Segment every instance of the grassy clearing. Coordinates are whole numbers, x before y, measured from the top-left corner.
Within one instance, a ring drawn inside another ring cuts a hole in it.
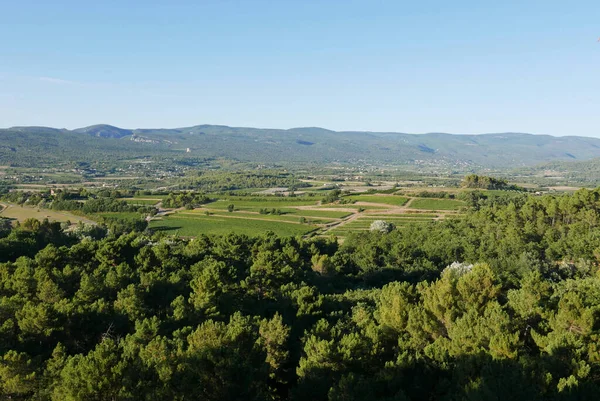
[[[457,210],[466,205],[462,201],[447,199],[418,198],[414,200],[410,205],[410,207],[415,209],[434,210]]]
[[[81,221],[89,223],[89,220],[83,217],[79,216],[63,211],[57,211],[46,209],[41,209],[23,206],[23,207],[16,205],[5,205],[7,206],[0,211],[0,216],[17,220],[21,222],[29,218],[34,218],[41,221],[47,218],[50,221],[66,222],[67,221],[74,223]]]
[[[345,198],[360,202],[366,202],[388,204],[394,206],[403,206],[408,202],[408,198],[400,196],[390,195],[358,195],[354,196],[349,196]]]
[[[253,220],[241,218],[229,218],[218,216],[203,216],[199,215],[194,217],[177,214],[159,219],[150,222],[150,228],[157,230],[166,231],[183,236],[196,236],[202,234],[226,234],[232,232],[254,236],[260,235],[268,231],[272,231],[281,236],[293,236],[306,234],[316,229],[316,226],[304,224],[296,224],[288,222]]]

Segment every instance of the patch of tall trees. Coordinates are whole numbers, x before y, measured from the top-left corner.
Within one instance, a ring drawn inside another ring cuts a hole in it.
[[[482,175],[472,174],[464,177],[461,182],[461,186],[467,188],[485,189],[492,190],[524,190],[516,185],[509,184],[506,180]]]

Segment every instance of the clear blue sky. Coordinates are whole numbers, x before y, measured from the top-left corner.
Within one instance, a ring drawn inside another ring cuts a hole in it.
[[[472,133],[518,131],[544,134],[600,136],[600,1],[332,1],[297,0],[259,1],[204,0],[190,1],[54,1],[0,0],[0,126],[39,125],[74,128],[103,122],[127,128],[188,126],[203,123],[278,128],[317,126],[338,130]]]

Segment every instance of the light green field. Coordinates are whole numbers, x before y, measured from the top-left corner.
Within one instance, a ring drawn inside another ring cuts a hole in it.
[[[433,210],[457,210],[466,205],[464,202],[458,200],[444,199],[420,198],[413,200],[409,207],[416,209]]]
[[[50,221],[64,222],[68,221],[75,223],[82,221],[89,224],[91,221],[83,217],[75,215],[65,211],[57,211],[46,209],[41,209],[23,206],[3,204],[2,205],[8,207],[3,207],[2,211],[0,211],[0,216],[20,221],[21,222],[29,218],[34,218],[41,221],[47,218]]]
[[[183,236],[196,236],[202,234],[226,234],[232,232],[253,236],[260,235],[268,231],[272,231],[277,234],[283,236],[290,236],[303,235],[315,230],[316,226],[305,224],[297,224],[289,222],[254,220],[242,218],[231,218],[219,216],[189,216],[176,214],[159,219],[150,222],[150,228],[157,230],[164,231]]]
[[[351,196],[345,197],[345,199],[350,199],[359,202],[370,202],[375,203],[388,204],[394,206],[403,206],[408,202],[408,198],[400,196],[390,195],[355,195]]]

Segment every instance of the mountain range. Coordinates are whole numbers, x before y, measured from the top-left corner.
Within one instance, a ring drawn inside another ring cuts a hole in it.
[[[460,171],[474,170],[483,168],[502,169],[536,165],[544,162],[586,160],[600,157],[600,138],[573,136],[559,137],[521,133],[497,133],[472,135],[439,133],[415,134],[384,132],[334,131],[316,127],[284,129],[268,129],[206,125],[169,129],[128,129],[102,124],[72,130],[43,127],[13,127],[0,130],[0,164],[26,166],[38,163],[45,157],[49,163],[56,161],[87,161],[101,159],[129,159],[146,156],[184,158],[218,158],[257,163],[283,163],[396,165],[420,168],[442,167]]]

